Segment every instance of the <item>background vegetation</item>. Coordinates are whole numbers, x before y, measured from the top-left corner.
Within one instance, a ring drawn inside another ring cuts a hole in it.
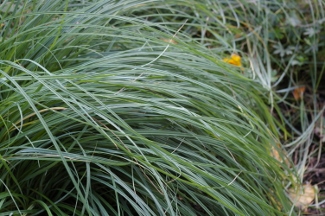
[[[10,1],[3,0],[1,4],[0,79],[0,215],[294,215],[300,212],[322,213],[323,194],[322,165],[324,161],[323,133],[324,89],[322,85],[324,70],[324,30],[325,14],[323,1],[246,1],[242,0],[211,1],[207,0],[179,1],[130,0],[72,1]],[[314,205],[307,204],[299,205],[289,198],[291,194],[303,190],[299,187],[307,181],[319,187]]]

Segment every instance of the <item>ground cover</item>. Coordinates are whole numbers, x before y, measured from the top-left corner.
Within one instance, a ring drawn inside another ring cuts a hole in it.
[[[325,14],[323,1],[175,1],[104,0],[100,1],[1,1],[0,82],[0,189],[0,215],[239,215],[293,215],[302,213],[320,215],[324,213],[324,67],[324,30]]]

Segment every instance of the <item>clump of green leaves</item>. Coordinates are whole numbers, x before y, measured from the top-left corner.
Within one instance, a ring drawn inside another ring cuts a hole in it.
[[[163,12],[136,17],[143,9],[150,12],[162,9],[156,1],[103,1],[74,4],[78,1],[23,1],[13,4],[17,10],[2,13],[3,22],[0,58],[0,128],[0,153],[1,159],[0,170],[0,213],[8,215],[181,215],[284,215],[291,214],[292,209],[284,190],[285,175],[291,176],[291,170],[271,156],[271,149],[276,147],[279,140],[276,133],[277,129],[272,117],[267,111],[265,89],[258,83],[242,74],[241,69],[223,62],[221,52],[230,47],[210,50],[211,44],[228,44],[226,40],[209,39],[210,44],[192,38],[191,32],[203,23],[205,16],[189,13],[190,3],[181,2],[178,6],[166,0]],[[195,9],[208,12],[210,5],[196,3]],[[186,20],[175,18],[174,11],[182,11]],[[170,23],[160,22],[166,18]]]

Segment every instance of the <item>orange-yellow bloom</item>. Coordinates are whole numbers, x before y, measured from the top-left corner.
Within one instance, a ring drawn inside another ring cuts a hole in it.
[[[241,57],[237,54],[233,53],[230,57],[231,58],[224,58],[223,61],[230,64],[241,67],[242,66],[241,61]]]

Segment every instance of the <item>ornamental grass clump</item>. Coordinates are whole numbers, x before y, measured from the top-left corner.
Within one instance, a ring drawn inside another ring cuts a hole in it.
[[[203,44],[191,39],[190,35],[183,31],[197,19],[189,16],[187,20],[171,23],[176,27],[155,23],[155,16],[151,20],[133,17],[137,10],[147,3],[143,1],[111,1],[107,0],[83,5],[67,1],[22,1],[8,6],[9,10],[1,11],[3,25],[0,47],[0,158],[0,215],[287,215],[292,209],[284,190],[285,174],[290,174],[288,167],[271,156],[271,149],[276,147],[278,141],[275,124],[265,104],[267,94],[260,84],[244,75],[241,69],[221,60],[225,57],[223,49],[212,51]]]

